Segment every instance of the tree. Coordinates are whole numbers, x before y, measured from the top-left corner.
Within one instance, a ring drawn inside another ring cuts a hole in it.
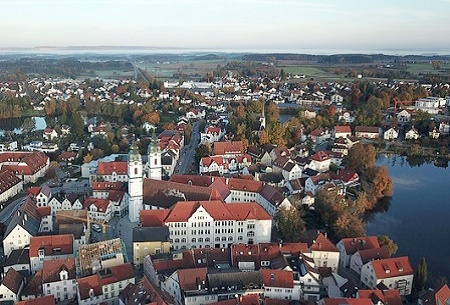
[[[398,251],[398,247],[396,243],[386,235],[379,235],[377,237],[380,247],[386,246],[391,256],[392,256]]]
[[[56,108],[56,102],[53,98],[45,103],[44,109],[47,116],[51,116],[54,115]]]
[[[372,181],[372,185],[370,191],[369,191],[371,196],[372,196],[376,199],[387,196],[392,196],[393,190],[393,183],[388,171],[387,167],[383,166],[378,167],[374,168],[375,174],[373,178],[369,177]]]
[[[111,153],[117,153],[119,150],[119,146],[117,144],[113,144],[111,147]]]
[[[350,149],[346,157],[345,162],[346,166],[350,168],[355,170],[360,173],[365,173],[366,169],[375,167],[376,155],[376,151],[374,146],[370,145],[366,145],[359,143],[357,143]]]
[[[83,130],[84,126],[83,125],[83,121],[79,112],[78,113],[77,111],[72,113],[72,126],[71,124],[72,130],[72,134],[79,138],[80,137],[83,135]]]
[[[262,145],[269,143],[269,138],[267,134],[266,130],[262,130],[262,131],[259,137],[259,144]]]
[[[305,230],[305,223],[301,216],[302,216],[300,211],[294,207],[290,208],[281,207],[279,208],[275,217],[278,232],[284,243],[285,242],[298,242],[300,238],[303,234]]]
[[[163,127],[164,130],[174,130],[178,127],[174,124],[176,123],[170,122],[168,122],[164,124]]]
[[[419,291],[420,291],[425,288],[426,288],[426,284],[428,279],[428,268],[427,263],[425,257],[422,257],[421,261],[420,261],[418,266],[416,275],[417,281],[417,287]]]

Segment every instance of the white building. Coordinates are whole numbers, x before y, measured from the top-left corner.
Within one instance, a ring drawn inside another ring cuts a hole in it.
[[[141,217],[141,223],[146,223],[145,218],[149,218],[155,217],[169,227],[170,237],[170,242],[173,249],[210,248],[228,247],[235,243],[244,243],[249,244],[266,242],[270,242],[272,225],[272,218],[261,206],[254,202],[248,203],[223,203],[220,201],[217,200],[213,201],[181,201],[176,204],[169,210],[163,213],[157,210],[151,210],[143,211]]]
[[[398,289],[401,295],[407,295],[411,294],[414,272],[408,257],[406,256],[371,261],[364,265],[361,270],[361,281],[366,287],[374,289],[380,282],[390,289]]]
[[[0,285],[0,303],[11,301],[9,302],[17,303],[20,299],[20,294],[23,287],[24,281],[24,277],[13,268],[9,268],[7,272]]]
[[[264,286],[264,297],[268,298],[286,300],[300,300],[301,293],[300,282],[294,284],[294,273],[290,270],[281,270],[261,269],[262,278]]]
[[[8,200],[9,198],[13,197],[19,193],[23,190],[23,181],[11,172],[8,170],[4,170],[6,171],[0,172],[0,202],[4,202]]]
[[[65,235],[58,235],[38,236],[30,238],[30,246],[29,250],[30,264],[32,273],[42,269],[44,262],[50,260],[72,258],[74,257],[74,239],[72,234],[67,234]]]
[[[415,102],[415,109],[418,110],[429,113],[430,114],[436,114],[438,113],[440,108],[445,107],[446,103],[446,100],[442,98],[438,97],[425,97],[427,98],[422,98],[416,101]]]
[[[339,260],[340,252],[336,247],[326,236],[321,233],[319,233],[312,243],[309,248],[311,253],[304,253],[304,255],[314,260],[315,266],[320,267],[330,267],[333,272],[337,272],[339,264]]]
[[[420,135],[417,129],[413,126],[412,127],[412,128],[406,132],[405,137],[406,140],[417,139],[421,136]]]
[[[39,271],[40,275],[34,275],[42,278],[42,295],[47,296],[53,295],[56,301],[72,300],[76,298],[77,292],[76,278],[75,263],[75,259],[73,258],[61,259],[57,259],[46,261],[44,261],[42,269]]]
[[[407,110],[403,109],[397,115],[397,122],[400,123],[409,123],[411,120],[411,115]]]
[[[129,284],[135,284],[135,278],[133,268],[130,263],[126,263],[103,270],[94,275],[77,279],[77,296],[78,304],[83,305],[94,305],[103,303],[110,304],[118,304],[119,300],[118,297],[120,292]]]
[[[40,232],[50,232],[53,228],[53,222],[49,207],[43,207],[37,208],[35,200],[30,194],[20,206],[18,211],[12,215],[11,221],[8,225],[4,235],[3,243],[4,255],[7,256],[15,249],[22,249],[30,244],[30,238],[37,235]]]
[[[143,175],[142,158],[135,143],[133,143],[132,147],[128,155],[128,193],[129,218],[131,222],[137,222],[139,219],[139,214],[143,207]]]
[[[394,127],[391,127],[385,131],[383,135],[384,140],[388,140],[386,141],[392,140],[396,140],[398,138],[399,134],[398,129]]]

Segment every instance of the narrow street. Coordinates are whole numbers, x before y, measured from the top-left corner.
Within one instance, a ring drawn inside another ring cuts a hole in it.
[[[195,151],[199,144],[200,140],[200,130],[199,132],[200,121],[193,122],[192,135],[190,143],[184,146],[181,151],[181,155],[175,168],[174,174],[189,174],[191,170],[191,166],[194,166],[195,160],[194,161],[195,155]]]

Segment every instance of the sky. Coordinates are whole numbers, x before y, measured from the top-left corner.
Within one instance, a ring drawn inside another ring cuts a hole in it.
[[[0,48],[52,46],[150,46],[154,47],[229,50],[281,50],[292,51],[306,49],[379,50],[396,49],[414,49],[428,51],[450,50],[450,0],[146,0],[0,0]]]

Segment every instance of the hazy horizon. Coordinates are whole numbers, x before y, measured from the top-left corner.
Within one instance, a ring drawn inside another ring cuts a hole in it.
[[[280,50],[328,50],[399,50],[418,49],[422,52],[437,52],[450,49],[450,41],[445,39],[450,31],[448,16],[450,12],[450,0],[432,0],[428,1],[410,0],[389,1],[349,0],[334,1],[288,0],[281,1],[271,0],[157,0],[151,1],[133,0],[1,0],[0,7],[2,11],[0,48],[32,48],[42,46],[149,46],[168,49],[251,50],[275,49]]]

